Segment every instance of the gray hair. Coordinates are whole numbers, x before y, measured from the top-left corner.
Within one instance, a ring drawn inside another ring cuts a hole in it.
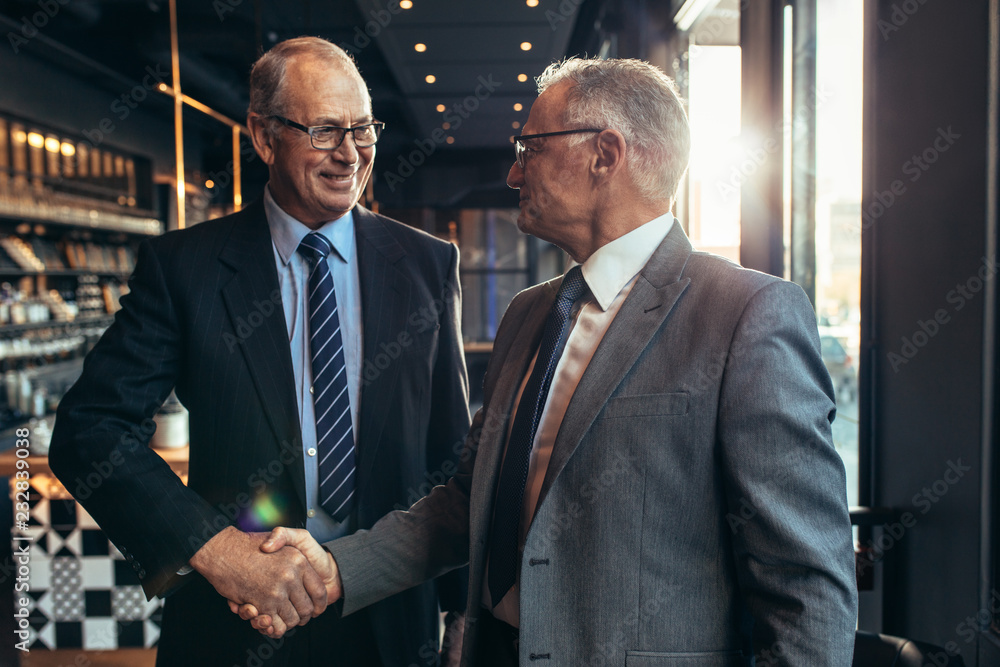
[[[555,84],[568,80],[575,84],[568,93],[564,119],[570,127],[597,127],[615,129],[622,133],[628,146],[626,162],[635,184],[643,195],[653,199],[673,198],[688,164],[690,151],[690,132],[688,120],[674,82],[659,69],[647,62],[635,59],[584,59],[572,57],[552,64],[536,79],[539,95]],[[585,135],[576,141],[587,141]]]
[[[298,57],[312,57],[323,60],[346,73],[362,78],[353,60],[343,49],[324,39],[316,37],[300,37],[280,42],[260,57],[255,63],[251,71],[249,89],[250,97],[249,112],[259,114],[264,117],[278,115],[287,116],[284,82],[287,63],[292,59]]]

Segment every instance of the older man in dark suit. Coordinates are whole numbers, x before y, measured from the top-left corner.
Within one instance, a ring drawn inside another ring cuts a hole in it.
[[[340,49],[321,39],[301,38],[279,44],[257,62],[251,76],[250,126],[255,147],[271,173],[265,194],[240,213],[144,242],[120,314],[86,361],[83,376],[61,401],[50,454],[52,467],[69,489],[76,489],[96,462],[114,461],[111,475],[81,501],[132,565],[148,596],[167,594],[157,664],[231,666],[267,658],[268,665],[405,665],[435,663],[438,640],[438,591],[432,583],[389,598],[354,620],[329,614],[305,624],[326,608],[326,593],[315,571],[294,548],[265,556],[258,548],[261,538],[245,532],[289,525],[304,528],[323,542],[366,528],[428,483],[453,473],[469,421],[460,318],[457,248],[357,205],[370,175],[382,125],[373,116],[368,90],[352,61]],[[142,428],[173,388],[190,413],[190,475],[186,488],[147,444],[149,430]],[[283,630],[304,624],[280,641],[265,640],[227,610],[226,598],[257,605]],[[444,602],[445,607],[464,607],[464,577]]]
[[[278,528],[262,549],[299,547],[324,578],[331,601],[342,596],[346,615],[469,560],[470,584],[463,662],[467,665],[683,665],[693,667],[768,665],[845,667],[851,663],[857,599],[844,467],[832,444],[833,386],[822,361],[814,311],[800,287],[693,249],[670,208],[690,152],[687,118],[668,77],[641,60],[570,60],[551,66],[539,79],[540,94],[519,137],[508,183],[521,191],[519,227],[566,250],[579,264],[562,277],[529,289],[513,299],[498,330],[486,376],[484,406],[473,421],[461,473],[409,508],[384,517],[371,529],[319,546],[303,531]],[[239,613],[268,632],[268,617],[245,605]]]

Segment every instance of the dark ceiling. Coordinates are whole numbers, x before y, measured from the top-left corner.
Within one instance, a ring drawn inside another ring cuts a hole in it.
[[[412,0],[405,10],[398,0],[268,2],[264,0],[177,0],[178,34],[183,92],[241,123],[246,119],[248,70],[256,57],[279,41],[301,35],[319,35],[351,52],[371,89],[375,115],[387,124],[376,166],[377,195],[398,205],[408,198],[424,205],[454,204],[478,190],[496,191],[503,198],[503,178],[513,158],[509,138],[525,120],[535,95],[533,78],[553,61],[569,54],[594,54],[616,40],[628,12],[626,0],[541,0],[532,8],[523,0],[476,2],[457,0]],[[24,49],[94,84],[116,91],[143,78],[147,66],[170,70],[169,6],[167,0],[0,0],[0,26],[11,31],[47,7],[52,16]],[[386,169],[398,166],[421,146],[436,153],[424,160],[428,176],[443,168],[432,180],[454,182],[454,187],[427,187],[428,177],[392,191],[385,189]],[[199,114],[191,125],[208,136],[204,170],[229,156],[226,127]],[[162,105],[169,114],[169,98],[163,95]],[[413,48],[419,43],[427,46],[421,53]]]

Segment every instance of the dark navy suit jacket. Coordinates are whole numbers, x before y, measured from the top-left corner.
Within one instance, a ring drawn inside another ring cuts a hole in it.
[[[278,525],[305,527],[305,481],[291,359],[270,235],[260,199],[241,212],[142,242],[130,289],[114,322],[85,361],[83,375],[60,403],[50,455],[52,469],[93,516],[134,569],[148,597],[167,594],[159,652],[159,664],[241,665],[263,638],[229,611],[224,599],[198,574],[176,575],[196,551],[224,526],[234,524],[245,530],[266,530]],[[366,528],[395,507],[405,506],[450,475],[469,426],[468,391],[461,336],[457,249],[452,245],[358,206],[354,211],[362,301],[364,357],[357,454],[356,526]],[[441,591],[443,608],[463,608],[466,582],[458,573],[450,583],[444,580],[401,593],[372,608],[369,618],[385,664],[425,664],[437,642],[437,602]],[[152,416],[175,386],[177,396],[190,412],[190,460],[187,486],[148,447]],[[287,642],[305,641],[309,624]],[[95,465],[109,474],[94,478]]]

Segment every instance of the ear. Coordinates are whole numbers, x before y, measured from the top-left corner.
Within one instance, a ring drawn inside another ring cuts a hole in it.
[[[597,144],[595,157],[592,163],[592,171],[597,177],[609,178],[625,168],[626,144],[624,136],[616,129],[606,129],[598,134],[596,140]]]
[[[275,139],[268,128],[269,121],[259,114],[255,113],[248,114],[247,123],[255,150],[263,162],[269,166],[273,165],[274,159],[274,143]]]

